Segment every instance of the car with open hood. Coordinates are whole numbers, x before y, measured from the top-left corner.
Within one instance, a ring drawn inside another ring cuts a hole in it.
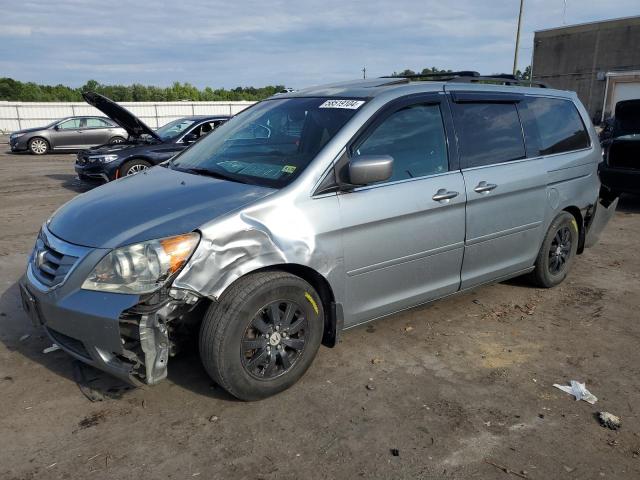
[[[600,173],[603,184],[615,194],[625,193],[640,194],[640,99],[632,99],[618,102],[615,107],[614,116],[608,120],[601,134],[602,145],[604,150],[604,161]]]
[[[600,185],[597,170],[603,156],[596,132],[575,93],[548,89],[466,82],[466,71],[443,81],[412,81],[408,78],[372,79],[317,87],[278,95],[249,107],[166,163],[86,192],[59,208],[41,228],[20,287],[24,308],[58,346],[76,358],[135,384],[154,384],[166,378],[171,357],[194,344],[183,339],[197,337],[201,361],[212,380],[239,399],[254,400],[281,392],[303,376],[321,344],[335,347],[343,330],[482,285],[527,274],[538,287],[551,288],[563,282],[581,251],[594,243],[616,205],[599,202]],[[474,75],[472,80],[491,81]]]
[[[127,140],[114,145],[103,145],[78,152],[75,166],[75,170],[81,180],[107,182],[123,176],[132,175],[169,159],[228,120],[228,115],[197,115],[176,119],[157,129],[153,130],[131,112],[106,97],[93,92],[86,92],[82,94],[86,102],[100,110],[127,133]]]
[[[9,144],[12,152],[29,152],[35,155],[43,155],[52,151],[85,149],[97,145],[112,144],[119,144],[126,140],[128,133],[111,119],[97,116],[73,116],[57,120],[43,127],[30,128],[12,132],[9,137]]]

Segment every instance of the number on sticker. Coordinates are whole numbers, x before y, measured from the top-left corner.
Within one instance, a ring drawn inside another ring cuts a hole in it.
[[[337,99],[335,100],[328,100],[321,104],[318,108],[331,108],[352,109],[357,109],[366,102],[359,100]]]

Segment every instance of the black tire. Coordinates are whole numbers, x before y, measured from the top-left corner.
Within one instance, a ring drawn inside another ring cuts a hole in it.
[[[50,148],[49,142],[45,139],[41,137],[34,137],[29,140],[28,145],[29,150],[32,154],[37,155],[43,155],[49,152]]]
[[[578,225],[574,216],[567,212],[562,212],[552,222],[546,235],[536,260],[535,268],[532,274],[532,279],[537,286],[544,288],[554,287],[561,283],[566,277],[576,256],[579,238]]]
[[[318,294],[307,282],[298,277],[285,272],[274,271],[250,274],[238,280],[223,294],[218,302],[211,305],[202,322],[199,339],[199,349],[202,362],[207,372],[216,383],[238,399],[250,401],[269,397],[290,387],[301,378],[313,361],[321,342],[324,324],[324,311]],[[273,304],[277,306],[281,323],[281,342],[269,354],[276,332],[275,328],[265,329],[263,335],[254,327],[255,321],[262,322],[262,327],[273,327],[270,322],[272,316],[270,308]],[[291,333],[301,321],[306,323],[296,333],[286,334],[286,320],[289,304],[295,311],[289,325]],[[246,346],[254,342],[265,342],[248,351]],[[260,363],[255,360],[262,356],[266,365],[260,373]],[[297,348],[290,347],[296,340]],[[285,368],[285,357],[290,366]],[[255,331],[255,336],[246,336]]]
[[[141,159],[133,159],[124,163],[120,168],[120,177],[122,177],[135,174],[145,170],[151,167],[151,163],[145,160]]]
[[[108,142],[108,144],[118,144],[123,143],[127,140],[126,139],[120,136],[115,136],[111,138],[110,138]]]

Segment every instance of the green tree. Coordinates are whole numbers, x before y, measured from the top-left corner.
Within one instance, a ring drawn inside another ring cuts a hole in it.
[[[175,82],[169,87],[148,86],[137,83],[130,85],[106,85],[92,79],[88,80],[84,85],[78,88],[72,88],[62,85],[40,85],[33,82],[22,82],[6,77],[0,77],[0,100],[45,102],[52,101],[82,101],[82,92],[93,91],[106,96],[117,102],[138,101],[179,101],[183,100],[200,101],[257,100],[261,100],[284,90],[285,86],[281,85],[258,87],[244,87],[240,86],[230,90],[207,87],[202,90],[188,83]]]

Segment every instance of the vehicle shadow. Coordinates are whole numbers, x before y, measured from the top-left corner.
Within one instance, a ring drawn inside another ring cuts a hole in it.
[[[9,352],[16,353],[58,375],[77,384],[81,393],[91,401],[114,400],[123,399],[139,389],[79,361],[60,349],[46,354],[42,352],[53,343],[42,328],[33,326],[21,303],[18,282],[9,287],[0,297],[0,340]],[[197,353],[197,345],[175,357],[171,358],[168,377],[164,382],[176,385],[208,398],[226,401],[237,401],[222,389],[213,383],[202,366]]]
[[[44,176],[46,177],[60,182],[60,186],[68,190],[78,193],[83,193],[93,189],[102,184],[99,182],[94,183],[86,182],[81,180],[76,176],[72,174],[50,174]]]

